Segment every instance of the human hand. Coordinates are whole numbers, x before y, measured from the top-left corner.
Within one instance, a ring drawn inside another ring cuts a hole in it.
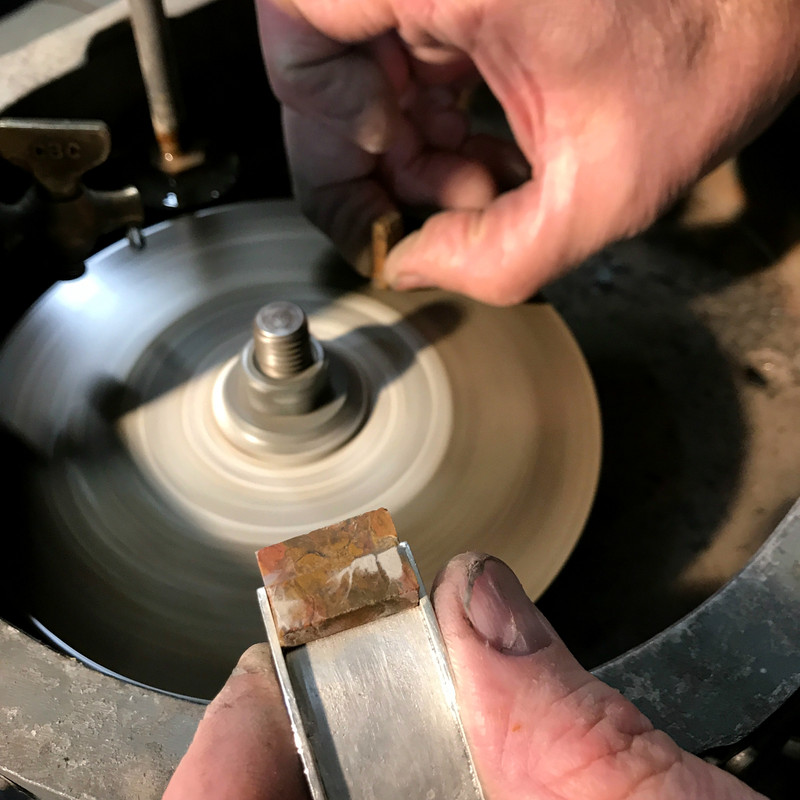
[[[273,89],[284,105],[285,136],[298,199],[308,216],[327,233],[351,261],[359,262],[373,219],[398,205],[443,207],[390,253],[383,275],[397,289],[437,285],[501,305],[524,300],[549,279],[610,241],[638,232],[695,179],[758,132],[798,88],[800,69],[800,4],[774,0],[641,0],[472,0],[370,0],[257,0],[263,49]],[[457,97],[480,74],[504,108],[519,149],[486,137],[471,137]],[[516,181],[522,185],[501,195],[497,190]],[[527,159],[533,176],[525,181]]]
[[[753,800],[761,797],[732,776],[683,751],[621,695],[582,669],[526,595],[515,575],[500,561],[468,553],[451,561],[435,584],[432,597],[453,670],[463,724],[486,800]],[[165,791],[164,800],[302,800],[308,796],[266,644],[257,645],[246,652],[223,689],[209,707],[192,744]]]

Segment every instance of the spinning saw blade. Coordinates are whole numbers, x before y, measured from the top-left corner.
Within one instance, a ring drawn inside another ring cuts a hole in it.
[[[31,545],[30,612],[40,625],[75,652],[125,677],[168,691],[207,698],[217,690],[241,651],[263,637],[254,591],[259,581],[253,553],[258,548],[381,506],[388,507],[413,548],[427,583],[448,557],[468,549],[488,551],[513,564],[531,595],[539,595],[563,565],[581,532],[595,489],[601,448],[598,408],[589,372],[571,335],[552,308],[541,302],[501,310],[435,291],[401,295],[355,284],[324,238],[286,202],[225,207],[150,228],[143,252],[120,243],[91,258],[84,278],[55,286],[23,318],[0,353],[0,405],[3,421],[32,452],[24,508]],[[328,421],[299,436],[292,420],[255,428],[231,395],[258,309],[274,301],[289,301],[304,309],[310,330],[330,361],[333,403],[320,412]]]

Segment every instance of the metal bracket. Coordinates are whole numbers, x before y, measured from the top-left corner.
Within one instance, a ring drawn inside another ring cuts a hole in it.
[[[388,513],[381,509],[258,552],[266,587],[257,592],[278,677],[313,800],[383,800],[417,798],[424,800],[482,800],[483,796],[460,721],[452,676],[438,625],[407,543],[398,543]],[[303,643],[287,647],[287,640]]]

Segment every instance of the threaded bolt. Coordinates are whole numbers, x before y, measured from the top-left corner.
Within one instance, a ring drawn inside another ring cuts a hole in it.
[[[305,312],[297,305],[287,301],[276,301],[263,307],[256,313],[253,326],[254,342],[254,355],[256,364],[263,374],[272,379],[284,379],[299,374],[312,365],[315,359]]]

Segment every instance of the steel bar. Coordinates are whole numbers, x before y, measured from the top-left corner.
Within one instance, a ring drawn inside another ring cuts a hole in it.
[[[162,168],[169,172],[172,166],[177,166],[183,156],[180,137],[181,110],[180,105],[180,90],[169,37],[168,24],[161,0],[128,0],[130,11],[130,19],[149,105],[152,123],[162,158]]]
[[[379,509],[260,550],[258,558],[266,588],[259,590],[259,599],[276,670],[313,800],[404,800],[409,797],[478,800],[484,799],[460,721],[453,681],[439,627],[407,543],[398,543],[388,511]]]

